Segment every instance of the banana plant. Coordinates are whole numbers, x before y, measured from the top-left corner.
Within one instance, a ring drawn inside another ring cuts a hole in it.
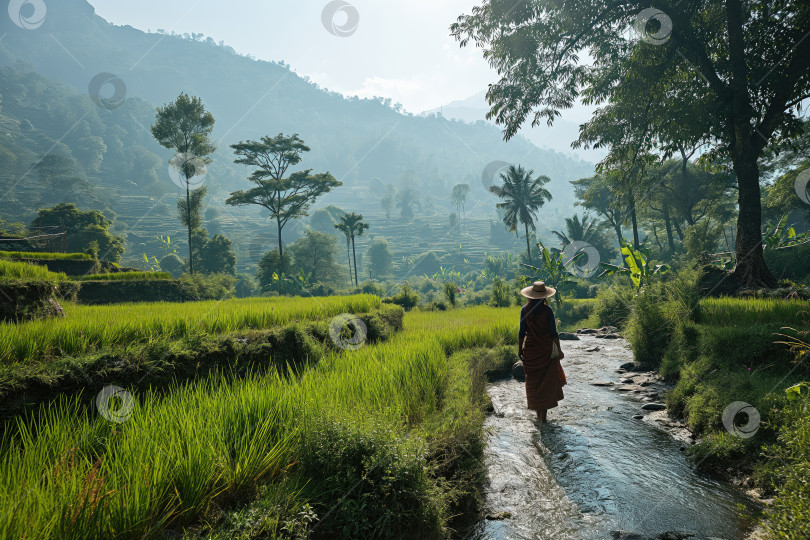
[[[787,226],[788,215],[784,215],[776,224],[768,224],[763,227],[763,249],[783,249],[796,246],[810,242],[807,231],[798,235],[792,226]]]
[[[561,250],[555,248],[547,249],[541,242],[537,242],[540,253],[542,268],[522,263],[522,265],[537,272],[538,279],[545,281],[547,285],[557,289],[557,293],[553,298],[558,305],[561,305],[564,299],[560,288],[567,283],[575,281],[567,268],[571,261],[565,261]]]
[[[642,245],[637,251],[625,240],[621,239],[621,253],[625,261],[627,266],[623,267],[607,263],[599,263],[604,270],[598,277],[600,278],[618,273],[628,275],[631,279],[635,287],[640,290],[650,283],[654,275],[667,272],[670,268],[669,265],[663,264],[653,265],[649,255],[649,251]]]

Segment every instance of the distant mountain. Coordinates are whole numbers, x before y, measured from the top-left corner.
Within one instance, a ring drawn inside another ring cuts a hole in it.
[[[558,117],[551,128],[544,124],[533,128],[527,125],[519,132],[537,146],[548,149],[579,159],[595,163],[599,162],[607,153],[603,150],[572,149],[570,144],[579,137],[579,124]],[[486,121],[486,114],[490,109],[486,101],[486,92],[482,91],[470,97],[462,100],[457,100],[438,108],[427,111],[422,114],[440,114],[447,118],[460,120],[472,123],[479,121]]]
[[[153,142],[148,129],[154,117],[154,107],[171,101],[182,91],[201,97],[216,119],[214,134],[219,146],[207,175],[208,205],[220,222],[252,235],[265,223],[259,211],[227,207],[222,202],[232,190],[247,187],[248,168],[234,164],[229,144],[242,140],[280,133],[298,133],[312,149],[300,166],[333,173],[345,185],[319,201],[318,206],[334,203],[358,212],[380,213],[381,183],[413,187],[445,215],[453,211],[448,196],[454,184],[467,181],[473,188],[466,210],[470,219],[495,217],[493,197],[485,190],[482,173],[492,161],[519,163],[551,178],[552,201],[543,209],[544,228],[560,226],[563,217],[573,213],[574,195],[569,181],[593,174],[593,165],[548,148],[542,149],[520,136],[505,144],[498,128],[483,121],[473,124],[436,115],[418,116],[402,113],[387,100],[350,98],[329,91],[294,73],[287,64],[255,60],[201,35],[185,36],[150,33],[108,23],[84,0],[63,0],[47,3],[47,17],[38,29],[21,29],[1,15],[0,66],[7,66],[3,107],[6,149],[17,162],[13,169],[0,170],[0,183],[15,187],[14,206],[0,206],[14,220],[27,221],[41,202],[37,190],[42,188],[29,166],[49,151],[75,160],[80,176],[98,188],[93,198],[71,195],[80,206],[97,206],[100,198],[119,217],[121,229],[138,232],[139,242],[156,231],[175,235],[181,228],[172,218],[176,189],[169,177],[167,165],[170,153]],[[108,81],[93,97],[90,82]]]

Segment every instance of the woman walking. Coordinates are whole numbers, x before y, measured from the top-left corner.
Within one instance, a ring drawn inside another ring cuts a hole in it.
[[[562,388],[566,381],[560,362],[564,355],[561,349],[553,311],[545,300],[556,293],[556,289],[546,286],[544,282],[539,281],[521,290],[521,294],[530,300],[521,308],[519,334],[519,357],[523,361],[528,409],[535,410],[541,424],[547,423],[547,410],[554,407],[564,398]]]

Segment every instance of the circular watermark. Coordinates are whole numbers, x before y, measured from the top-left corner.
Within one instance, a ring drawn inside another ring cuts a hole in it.
[[[596,274],[601,261],[600,253],[597,249],[588,243],[583,241],[572,241],[562,250],[562,256],[564,264],[569,273],[580,278],[589,278]]]
[[[511,164],[504,161],[496,160],[486,165],[481,174],[481,181],[484,188],[487,192],[490,192],[490,188],[495,184],[495,179],[503,169],[508,168]]]
[[[670,39],[672,30],[672,22],[669,16],[659,9],[650,7],[643,10],[637,15],[634,21],[633,27],[636,33],[641,40],[652,45],[663,45]],[[657,29],[651,30],[651,23],[657,24]]]
[[[746,402],[736,401],[727,406],[722,415],[722,421],[726,430],[733,435],[743,438],[749,438],[755,435],[759,428],[761,420],[759,411],[754,407]],[[744,414],[747,418],[746,423],[740,426],[736,420],[739,414]]]
[[[204,183],[207,172],[205,161],[191,153],[178,153],[173,156],[169,162],[169,174],[173,182],[182,189],[193,189],[198,187]]]
[[[794,185],[795,190],[799,198],[806,204],[810,204],[810,168],[807,168],[797,175]]]
[[[30,30],[34,30],[40,27],[44,22],[47,13],[47,9],[44,0],[10,0],[8,7],[8,13],[11,20],[14,24],[23,29]]]
[[[337,347],[346,350],[357,350],[365,343],[367,336],[367,328],[364,322],[356,316],[348,313],[343,313],[333,318],[329,326],[329,333],[330,337]]]
[[[131,418],[135,403],[132,394],[126,390],[117,386],[111,385],[103,388],[96,398],[96,406],[101,415],[110,422],[123,423]],[[110,403],[113,398],[117,398],[120,403],[114,410]]]
[[[343,0],[333,0],[324,7],[321,17],[324,28],[333,35],[340,37],[348,37],[355,33],[359,25],[359,12],[353,5]]]
[[[127,93],[127,87],[123,80],[119,77],[113,74],[104,72],[96,75],[91,81],[88,88],[89,97],[99,106],[106,109],[111,110],[117,109],[125,102]],[[103,89],[108,86],[112,87],[112,95],[103,96]]]

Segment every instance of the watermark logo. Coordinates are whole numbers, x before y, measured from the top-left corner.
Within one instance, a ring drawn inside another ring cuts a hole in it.
[[[43,0],[10,0],[8,7],[8,11],[11,21],[20,28],[28,30],[34,30],[40,27],[44,22],[47,12],[47,8]]]
[[[367,328],[364,322],[355,315],[344,313],[333,318],[329,326],[329,333],[330,337],[337,347],[346,350],[356,350],[363,346],[367,338]]]
[[[758,430],[760,425],[761,419],[759,411],[754,407],[746,402],[736,401],[727,406],[722,415],[722,421],[726,430],[733,435],[743,438],[749,438],[754,436]],[[737,421],[737,417],[742,414],[747,418],[746,422],[743,426]]]
[[[566,268],[572,275],[582,278],[589,278],[596,274],[600,264],[601,258],[598,250],[587,242],[581,241],[572,241],[563,249],[562,258]]]
[[[205,161],[191,153],[177,153],[171,159],[169,163],[169,174],[173,182],[182,189],[194,189],[200,186],[204,183],[207,172]]]
[[[131,418],[135,403],[134,398],[131,393],[124,389],[113,385],[104,387],[96,398],[96,406],[101,415],[109,421],[120,423],[125,422]],[[114,404],[118,407],[113,408]]]
[[[640,39],[645,42],[656,46],[665,44],[670,39],[672,30],[672,22],[669,16],[659,9],[650,7],[643,10],[637,15],[633,24],[633,28]]]
[[[807,168],[800,173],[796,178],[794,185],[795,190],[799,198],[806,204],[810,204],[810,168]]]
[[[495,180],[503,170],[510,166],[510,164],[506,162],[497,160],[489,163],[483,170],[481,176],[481,181],[484,188],[489,193],[491,187],[496,184]]]
[[[322,12],[322,24],[327,31],[336,36],[341,37],[348,37],[355,33],[359,25],[359,12],[354,6],[343,0],[333,0],[326,5]]]
[[[100,107],[110,110],[116,109],[122,105],[126,99],[127,91],[126,83],[119,77],[110,73],[98,73],[91,81],[88,88],[89,97]],[[107,96],[103,95],[103,89],[108,86],[112,87],[112,95]]]

